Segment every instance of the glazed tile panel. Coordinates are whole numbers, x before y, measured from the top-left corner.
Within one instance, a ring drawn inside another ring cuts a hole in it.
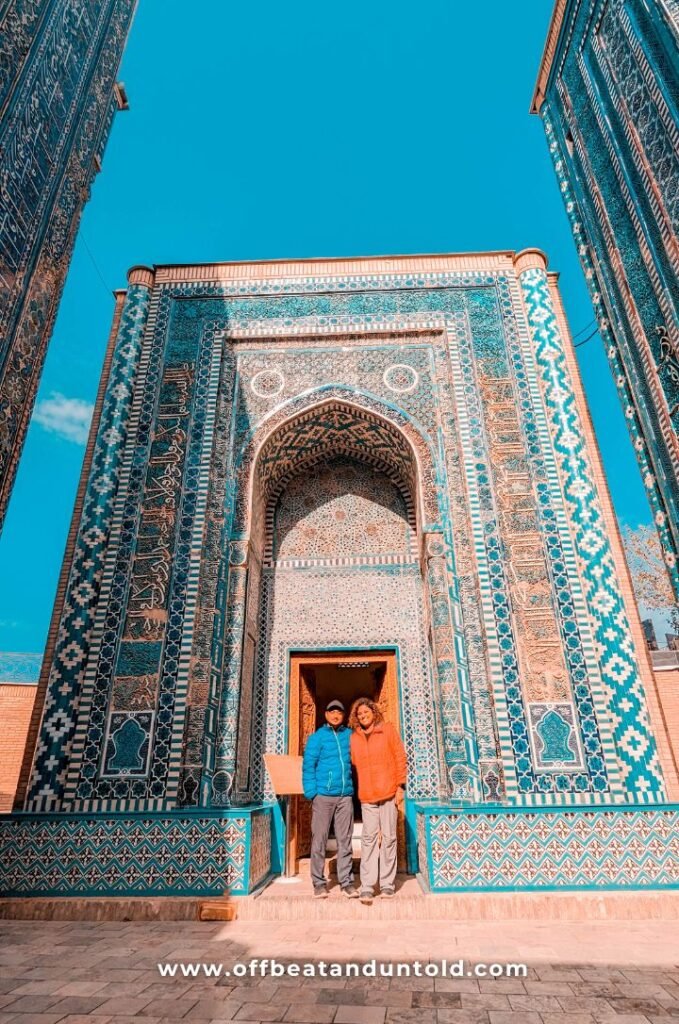
[[[679,438],[679,200],[677,196],[679,53],[675,2],[634,0],[577,0],[567,5],[540,112],[580,258],[590,286],[598,320],[656,520],[673,585],[679,595]]]
[[[569,810],[486,810],[478,812],[431,810],[418,814],[418,833],[421,837],[420,849],[428,854],[426,862],[420,861],[420,868],[426,870],[429,886],[432,892],[537,889],[606,889],[679,888],[679,810],[675,805],[663,809],[601,808]]]
[[[228,889],[233,895],[247,894],[251,882],[260,881],[270,870],[271,813],[267,809],[252,817],[247,813],[149,815],[141,816],[46,816],[0,821],[0,896],[95,896],[99,895],[220,896]]]
[[[556,450],[564,480],[564,494],[571,511],[571,521],[596,631],[596,636],[601,652],[601,673],[608,697],[619,764],[627,787],[640,800],[653,800],[665,790],[626,612],[618,583],[604,521],[587,456],[585,440],[566,364],[563,344],[552,303],[546,273],[532,268],[520,276],[536,358],[541,377]]]
[[[141,355],[143,336],[149,309],[150,296],[147,288],[137,284],[129,288],[119,327],[83,508],[75,556],[70,571],[58,638],[52,660],[40,735],[35,755],[27,806],[35,810],[53,808],[62,790],[64,769],[68,763],[73,732],[73,709],[80,697],[112,527],[116,497],[123,468],[123,453],[129,432],[132,395]]]
[[[114,83],[135,6],[134,0],[93,0],[85,5],[79,0],[6,0],[0,18],[0,149],[3,154],[3,212],[0,228],[0,527],[3,522],[80,217],[108,137],[115,107]]]

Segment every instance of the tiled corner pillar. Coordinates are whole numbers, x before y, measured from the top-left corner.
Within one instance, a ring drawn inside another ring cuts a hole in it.
[[[127,291],[114,344],[111,367],[102,407],[84,500],[77,541],[69,572],[59,631],[46,690],[40,739],[36,748],[26,808],[34,812],[55,810],[60,807],[64,791],[64,777],[69,758],[84,671],[88,660],[89,646],[99,595],[105,558],[129,430],[132,395],[139,367],[143,338],[149,310],[153,271],[144,267],[134,267],[129,271]]]
[[[431,531],[425,534],[423,547],[426,567],[425,571],[429,600],[434,661],[437,678],[440,704],[438,718],[442,735],[442,746],[448,795],[457,801],[471,801],[480,797],[478,754],[473,718],[471,695],[468,688],[462,690],[456,648],[457,634],[451,600],[447,556],[447,544],[443,532]]]
[[[547,412],[547,416],[584,581],[589,610],[593,623],[604,690],[607,697],[616,752],[629,799],[644,802],[662,801],[665,797],[665,788],[642,681],[637,664],[630,626],[617,578],[617,573],[587,451],[587,442],[568,365],[565,349],[550,291],[544,254],[536,250],[528,250],[518,255],[515,262]]]
[[[230,542],[227,591],[227,621],[224,640],[224,667],[221,694],[219,698],[214,749],[207,749],[207,768],[203,780],[203,791],[207,796],[209,805],[216,807],[227,807],[231,801],[236,769],[238,725],[241,696],[242,646],[244,635],[250,554],[248,541],[237,540]]]

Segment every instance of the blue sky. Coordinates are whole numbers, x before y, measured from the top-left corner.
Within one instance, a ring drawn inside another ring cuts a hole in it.
[[[0,650],[43,650],[84,449],[89,410],[94,399],[113,308],[111,290],[125,285],[127,267],[134,264],[276,258],[543,248],[558,272],[571,329],[587,337],[593,316],[539,121],[527,113],[552,7],[552,0],[487,0],[483,5],[439,0],[414,5],[400,0],[325,5],[312,2],[234,4],[213,0],[190,6],[180,0],[140,0],[121,70],[132,109],[117,116],[103,166],[84,215],[0,549]],[[577,350],[619,518],[632,526],[649,519],[649,510],[599,337]]]

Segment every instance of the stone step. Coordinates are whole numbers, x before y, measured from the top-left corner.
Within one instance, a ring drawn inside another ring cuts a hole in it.
[[[679,919],[679,891],[587,892],[469,893],[426,894],[413,876],[407,876],[398,882],[396,897],[384,901],[377,896],[369,907],[344,897],[337,886],[331,887],[328,899],[316,901],[311,894],[308,880],[297,876],[291,880],[278,879],[256,896],[233,898],[238,920],[267,921],[337,921],[350,920],[397,921],[416,920],[479,921],[580,921],[601,920],[618,921]]]

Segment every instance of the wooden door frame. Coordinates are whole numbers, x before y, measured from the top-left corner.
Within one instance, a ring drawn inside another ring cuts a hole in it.
[[[337,649],[307,652],[294,650],[289,651],[288,732],[288,753],[298,757],[304,752],[299,749],[301,680],[301,668],[306,667],[355,663],[386,664],[383,685],[383,691],[394,695],[396,708],[398,713],[393,723],[402,736],[398,648],[388,647],[375,649]],[[297,874],[297,847],[298,802],[304,797],[291,798],[288,833],[286,837],[289,870]]]

